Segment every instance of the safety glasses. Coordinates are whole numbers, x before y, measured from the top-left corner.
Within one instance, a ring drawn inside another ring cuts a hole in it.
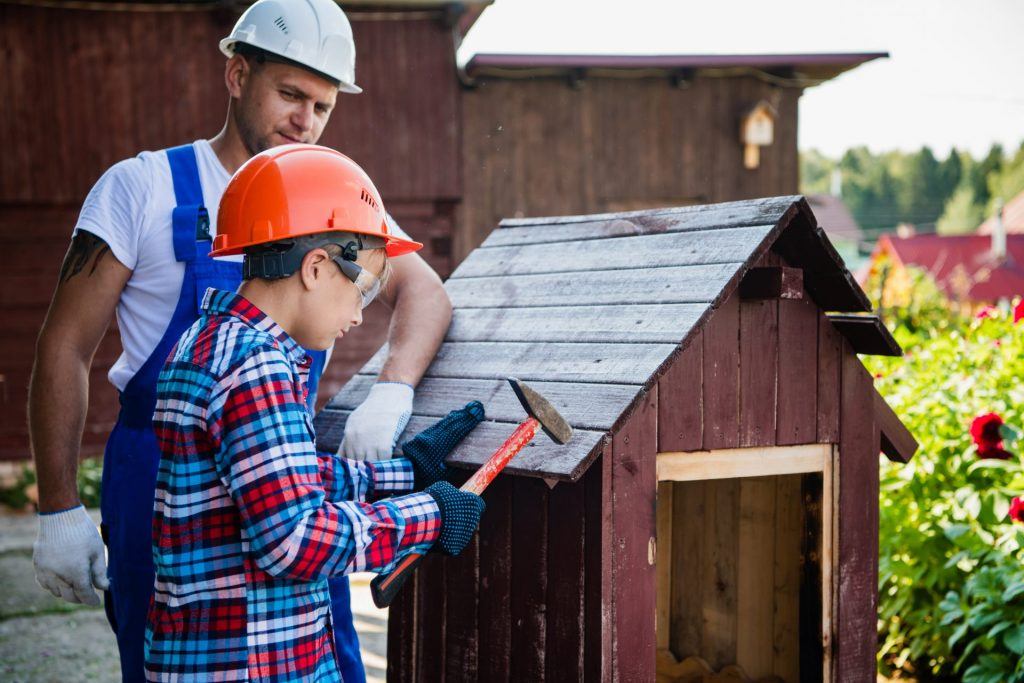
[[[362,308],[366,308],[376,297],[379,293],[381,284],[378,278],[352,261],[346,259],[339,255],[332,258],[342,272],[359,290],[362,301]]]

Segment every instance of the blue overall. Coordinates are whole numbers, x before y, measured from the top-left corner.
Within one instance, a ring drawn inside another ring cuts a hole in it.
[[[209,258],[211,245],[195,153],[191,144],[167,149],[177,206],[173,211],[173,242],[176,260],[186,265],[181,290],[171,321],[156,348],[120,394],[120,414],[105,448],[101,503],[103,537],[108,547],[108,574],[111,586],[105,597],[106,615],[118,639],[123,682],[144,681],[144,644],[147,613],[154,587],[151,541],[156,478],[160,453],[152,427],[157,379],[162,366],[182,333],[199,317],[203,296],[208,287],[235,291],[241,282],[241,263]],[[352,616],[347,576],[330,581],[335,639],[340,669],[346,683],[366,683]],[[308,407],[312,413],[326,352],[312,352],[313,363],[309,378]]]

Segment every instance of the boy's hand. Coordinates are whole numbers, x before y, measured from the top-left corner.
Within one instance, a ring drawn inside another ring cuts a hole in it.
[[[346,424],[344,437],[339,449],[339,456],[355,460],[378,460],[391,458],[398,438],[406,426],[411,415],[414,391],[412,386],[399,382],[378,382],[373,386],[365,400],[352,412]]]
[[[457,444],[484,419],[484,408],[478,400],[467,404],[464,408],[450,412],[447,416],[417,435],[403,445],[403,452],[406,458],[412,461],[415,474],[415,489],[421,490],[445,478],[447,469],[444,461]]]
[[[479,524],[480,517],[485,508],[485,504],[481,497],[469,492],[458,489],[447,482],[441,481],[428,487],[425,491],[433,497],[440,510],[442,521],[441,531],[435,546],[448,555],[456,556],[466,547]]]

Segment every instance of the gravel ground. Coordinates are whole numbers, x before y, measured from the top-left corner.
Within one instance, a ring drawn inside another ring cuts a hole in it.
[[[4,683],[70,683],[99,681],[115,683],[120,680],[116,644],[102,610],[67,604],[44,591],[35,583],[30,551],[37,531],[34,515],[0,513],[0,584],[5,590],[0,593],[0,680]],[[369,683],[383,683],[386,676],[386,645],[387,611],[378,609],[373,605],[369,590],[370,574],[357,574],[351,578],[353,609]],[[98,524],[98,511],[92,514]]]

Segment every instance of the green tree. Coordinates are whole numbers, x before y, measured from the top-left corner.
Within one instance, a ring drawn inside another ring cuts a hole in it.
[[[985,219],[984,208],[975,198],[971,183],[962,183],[954,192],[946,203],[944,211],[937,224],[937,232],[944,235],[967,234],[974,232]]]
[[[988,202],[986,214],[992,216],[996,209],[996,203],[1000,201],[1005,204],[1024,191],[1024,142],[1013,157],[1005,161],[997,171],[989,175],[988,184],[990,198]]]

